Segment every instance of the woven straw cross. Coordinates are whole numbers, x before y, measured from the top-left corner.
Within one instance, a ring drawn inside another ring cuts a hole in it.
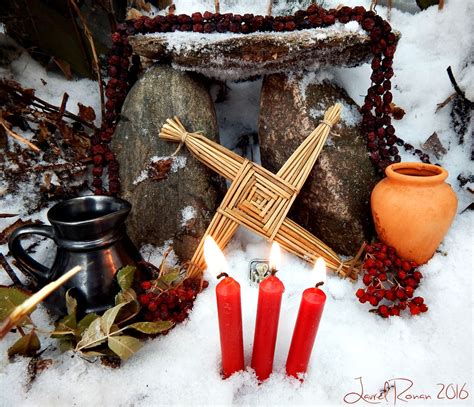
[[[188,133],[178,118],[168,119],[159,134],[162,139],[178,142],[188,148],[194,156],[210,168],[232,182],[230,187],[192,258],[189,272],[192,276],[201,273],[205,267],[203,252],[204,240],[206,236],[211,235],[222,250],[231,239],[240,224],[244,226],[270,241],[275,241],[288,251],[312,263],[319,257],[324,257],[329,268],[341,276],[356,279],[357,275],[352,262],[344,263],[333,250],[309,232],[286,216],[312,169],[325,143],[332,126],[339,121],[341,105],[336,103],[325,112],[324,119],[296,150],[275,175],[261,166],[238,155],[198,133]]]

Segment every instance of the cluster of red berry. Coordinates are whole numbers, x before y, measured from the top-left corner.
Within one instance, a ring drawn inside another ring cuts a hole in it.
[[[190,31],[204,33],[222,32],[245,33],[277,31],[290,31],[329,26],[337,22],[344,23],[357,20],[370,36],[373,56],[372,65],[371,85],[361,110],[363,115],[362,127],[367,137],[367,146],[370,152],[370,159],[381,172],[390,164],[401,160],[397,146],[401,146],[416,155],[424,162],[429,162],[429,156],[396,136],[394,128],[391,124],[392,85],[390,79],[395,75],[392,67],[397,40],[389,23],[373,12],[359,6],[327,10],[313,3],[307,10],[299,10],[294,15],[273,17],[248,14],[241,15],[229,13],[225,14],[207,12],[201,13],[160,16],[152,18],[145,16],[118,25],[117,30],[112,36],[113,45],[109,59],[109,81],[106,88],[107,103],[105,116],[99,137],[92,139],[94,162],[93,177],[97,195],[105,192],[102,179],[104,165],[108,165],[109,189],[111,194],[119,193],[118,163],[108,146],[119,118],[119,113],[128,91],[135,81],[140,70],[140,58],[132,53],[131,47],[128,43],[128,36],[132,35],[159,32]]]
[[[208,282],[203,280],[201,285],[201,280],[197,279],[185,279],[181,285],[164,291],[154,280],[143,281],[141,284],[142,293],[138,295],[138,300],[142,307],[143,318],[147,321],[171,321],[178,323],[184,321],[193,307],[194,301],[201,289],[207,288]]]
[[[385,318],[391,316],[399,316],[400,312],[408,308],[412,315],[416,315],[427,311],[428,309],[422,297],[414,297],[414,292],[419,285],[422,278],[421,272],[417,271],[417,263],[404,260],[398,257],[394,248],[380,243],[375,243],[368,246],[366,250],[366,256],[363,266],[364,273],[363,278],[363,282],[367,287],[365,290],[361,288],[357,290],[356,295],[361,303],[368,302],[377,309],[370,310]]]

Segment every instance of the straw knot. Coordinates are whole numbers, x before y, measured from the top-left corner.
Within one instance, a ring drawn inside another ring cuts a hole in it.
[[[182,134],[181,132],[181,144],[185,144],[186,142],[187,137],[191,134],[186,131],[185,130]]]
[[[329,127],[329,129],[331,129],[333,125],[329,120],[324,119],[324,120],[321,121],[320,124],[323,124]]]
[[[180,133],[180,142],[177,148],[173,154],[171,156],[173,157],[177,155],[181,149],[183,145],[185,145],[187,138],[187,137],[192,134],[188,132],[184,130]]]

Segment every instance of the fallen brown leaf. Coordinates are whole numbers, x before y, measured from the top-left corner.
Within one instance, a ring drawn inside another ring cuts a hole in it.
[[[150,164],[150,167],[148,171],[149,178],[156,181],[160,181],[165,179],[167,178],[171,168],[172,163],[173,159],[164,159],[166,160],[161,160]]]
[[[400,120],[404,117],[405,113],[405,112],[402,108],[393,103],[394,102],[390,103],[390,108],[392,116],[395,120]]]
[[[94,110],[92,107],[83,105],[80,103],[78,103],[79,111],[79,117],[85,121],[91,123],[96,119],[96,115]]]

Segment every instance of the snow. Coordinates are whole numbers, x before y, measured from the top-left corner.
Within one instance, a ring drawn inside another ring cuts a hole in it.
[[[75,114],[79,113],[77,103],[92,107],[96,114],[95,124],[100,126],[101,120],[101,116],[100,101],[97,82],[87,79],[74,79],[70,81],[66,81],[61,73],[57,73],[47,72],[39,63],[35,61],[25,53],[11,64],[11,78],[17,81],[25,88],[32,88],[36,90],[36,96],[56,106],[60,106],[65,92],[69,94],[69,100],[65,108]]]
[[[356,377],[362,377],[367,394],[377,393],[388,379],[399,377],[414,381],[410,394],[429,394],[435,399],[440,388],[436,383],[466,383],[468,391],[472,390],[472,333],[469,328],[472,318],[472,271],[463,259],[472,259],[472,248],[466,242],[472,241],[474,215],[470,213],[458,217],[440,249],[439,253],[422,269],[425,278],[419,290],[431,309],[421,317],[404,317],[385,320],[368,313],[366,306],[360,305],[354,295],[357,286],[330,275],[325,288],[328,298],[313,353],[308,374],[303,384],[285,376],[283,370],[302,291],[314,283],[308,266],[290,255],[284,255],[279,277],[285,283],[273,375],[259,387],[252,372],[248,370],[223,381],[219,375],[219,341],[214,289],[217,280],[207,274],[211,286],[199,296],[189,320],[172,331],[169,335],[149,341],[142,350],[120,368],[115,370],[87,362],[70,353],[62,355],[50,350],[43,357],[54,357],[54,364],[39,376],[26,395],[23,387],[26,362],[21,358],[12,363],[1,359],[0,380],[7,391],[3,393],[2,405],[61,405],[71,402],[78,405],[145,405],[178,403],[182,405],[223,404],[253,405],[342,404],[344,396],[359,389]],[[269,244],[241,229],[225,252],[231,275],[240,282],[242,291],[244,338],[246,362],[250,362],[258,290],[248,280],[248,260],[268,254]],[[0,344],[2,353],[13,339],[9,337]],[[469,405],[469,400],[456,401],[456,405]],[[44,313],[37,311],[34,316],[35,320]],[[399,388],[405,388],[405,382],[398,381]],[[442,404],[434,399],[433,404]]]
[[[188,224],[191,220],[196,218],[197,214],[197,213],[196,209],[192,206],[187,206],[182,209],[181,214],[181,226],[184,227],[188,225]]]
[[[218,281],[212,276],[206,274],[211,286],[198,297],[189,319],[165,336],[152,340],[118,370],[85,361],[73,353],[60,354],[53,342],[42,335],[43,347],[50,345],[41,356],[55,361],[27,387],[27,359],[17,358],[11,363],[6,358],[6,351],[16,338],[11,334],[0,342],[0,380],[2,392],[0,406],[125,405],[141,406],[170,404],[191,405],[342,405],[355,400],[360,389],[360,377],[367,395],[378,394],[386,381],[398,387],[389,391],[385,405],[473,405],[473,303],[474,215],[472,211],[461,212],[472,199],[468,192],[459,189],[456,177],[461,172],[473,171],[468,142],[460,147],[450,124],[450,105],[435,114],[436,106],[453,92],[445,69],[451,65],[460,85],[471,99],[474,92],[474,68],[469,63],[473,8],[472,2],[450,0],[441,13],[434,7],[413,15],[392,9],[392,25],[402,33],[394,65],[394,101],[408,112],[401,121],[393,121],[398,135],[418,147],[435,131],[449,152],[439,161],[450,173],[449,181],[459,196],[459,212],[450,230],[435,255],[422,269],[424,278],[417,293],[425,298],[430,311],[420,316],[383,319],[367,312],[368,306],[359,304],[354,294],[361,283],[353,284],[330,275],[324,288],[328,297],[305,383],[285,377],[284,367],[302,291],[314,283],[309,266],[285,252],[279,274],[286,288],[283,298],[273,375],[260,386],[250,370],[236,374],[226,381],[219,376],[220,351],[214,288]],[[225,251],[231,275],[241,283],[246,365],[251,357],[258,289],[249,282],[247,265],[251,259],[267,257],[270,247],[258,237],[240,229]],[[252,82],[229,83],[229,98],[216,106],[223,144],[235,149],[239,135],[257,131],[258,92],[262,81]],[[67,89],[72,107],[78,101],[93,106],[98,114],[98,97],[95,84],[87,80],[66,81],[59,75],[48,73],[24,55],[13,66],[15,79],[25,86],[39,87],[40,96],[53,103],[60,103],[63,91]],[[370,67],[366,65],[357,68],[346,69],[334,68],[330,73],[358,104],[362,101],[369,83]],[[266,2],[221,0],[221,11],[265,13]],[[17,196],[0,196],[0,212],[25,214],[24,200],[30,191],[25,186]],[[437,399],[442,384],[462,387],[470,393],[466,399]],[[213,1],[177,0],[177,13],[211,9]],[[157,264],[166,249],[144,246],[141,251],[145,259]],[[39,326],[51,328],[47,313],[41,307],[32,316]],[[402,400],[405,395],[429,395],[431,400]],[[346,0],[344,4],[369,6],[369,0]],[[40,260],[51,256],[51,245],[38,253]],[[0,219],[0,230],[17,219]],[[5,273],[0,272],[0,283],[11,283]],[[338,0],[327,0],[326,7],[337,6]],[[45,210],[33,216],[45,221]],[[403,154],[404,161],[414,160],[412,156]],[[402,395],[410,380],[414,385]],[[386,9],[378,7],[379,14],[385,15]],[[0,252],[7,253],[7,246],[0,246]],[[355,405],[368,404],[360,399]],[[42,86],[41,77],[49,83]],[[285,1],[277,7],[286,7]]]
[[[258,134],[259,95],[262,84],[262,79],[251,81],[222,83],[222,86],[215,86],[210,90],[215,101],[223,85],[225,88],[226,96],[225,100],[215,104],[216,113],[218,121],[220,137],[220,141],[222,145],[237,152],[238,154],[247,156],[250,159],[260,162],[260,153],[258,148],[252,135]]]

